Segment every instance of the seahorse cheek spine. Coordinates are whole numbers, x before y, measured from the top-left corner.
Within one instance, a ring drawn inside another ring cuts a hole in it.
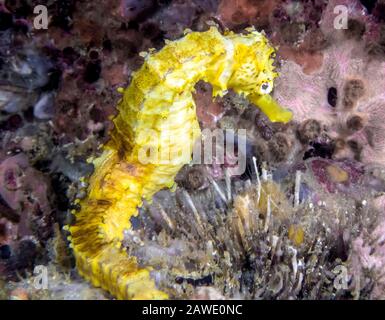
[[[256,102],[261,104],[263,111],[274,121],[290,121],[290,112],[281,108],[265,95],[258,92],[262,83],[271,84],[276,74],[273,70],[271,55],[273,51],[262,34],[252,31],[246,35],[236,35],[232,33],[221,35],[215,27],[206,32],[194,32],[177,41],[170,42],[159,52],[148,55],[142,68],[134,74],[130,86],[125,90],[123,98],[118,107],[120,113],[114,120],[115,127],[111,134],[111,141],[105,145],[103,154],[95,162],[95,171],[90,180],[88,197],[80,202],[80,211],[74,213],[76,217],[75,225],[69,227],[71,241],[79,273],[95,286],[101,287],[120,299],[167,299],[167,294],[157,289],[153,280],[150,276],[151,268],[139,267],[135,257],[129,257],[121,247],[125,229],[130,229],[130,218],[137,214],[137,207],[142,206],[142,198],[150,200],[154,193],[165,187],[172,188],[174,177],[182,166],[190,161],[193,144],[200,134],[192,93],[197,82],[201,79],[212,84],[214,95],[222,95],[230,88]],[[171,162],[156,161],[148,163],[142,160],[154,151],[157,156],[165,150],[185,151],[181,155],[177,153],[170,157]]]

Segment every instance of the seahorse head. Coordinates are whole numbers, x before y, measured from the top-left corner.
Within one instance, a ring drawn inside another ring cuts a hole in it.
[[[229,31],[225,36],[225,45],[227,48],[227,53],[232,55],[231,62],[227,67],[228,71],[221,73],[228,77],[226,85],[237,93],[245,96],[262,110],[269,118],[273,122],[278,121],[286,123],[292,119],[292,112],[280,106],[270,95],[273,89],[273,83],[278,74],[274,69],[275,50],[269,43],[264,34],[251,29],[247,29],[247,34],[235,34]]]
[[[236,35],[231,33],[226,36],[232,42],[233,48],[233,71],[229,81],[229,86],[238,93],[246,95],[253,94],[261,95],[269,94],[273,88],[273,81],[278,75],[274,70],[273,62],[274,62],[275,51],[266,38],[263,33],[258,32],[253,29],[248,29],[249,33],[240,35]]]

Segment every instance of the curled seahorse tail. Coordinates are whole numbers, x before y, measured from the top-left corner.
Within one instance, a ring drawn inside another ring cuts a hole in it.
[[[76,221],[74,225],[69,227],[74,255],[76,259],[76,264],[79,274],[91,282],[94,286],[103,288],[119,299],[164,299],[168,296],[157,289],[153,280],[150,276],[150,269],[140,268],[135,257],[129,257],[121,245],[125,229],[130,229],[130,217],[137,214],[137,207],[141,205],[141,195],[135,187],[133,180],[138,180],[138,175],[133,176],[132,170],[127,169],[135,167],[121,160],[120,161],[116,151],[107,150],[95,163],[96,168],[95,173],[91,178],[89,187],[90,197],[80,202],[81,210],[75,213]]]

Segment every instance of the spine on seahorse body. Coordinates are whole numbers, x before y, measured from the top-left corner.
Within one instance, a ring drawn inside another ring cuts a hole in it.
[[[146,267],[139,267],[135,257],[129,257],[121,247],[125,229],[130,229],[130,217],[137,215],[137,208],[142,205],[142,199],[149,199],[162,188],[169,188],[173,186],[175,176],[184,164],[190,161],[194,141],[201,136],[192,95],[196,83],[201,80],[211,83],[215,95],[224,94],[229,87],[246,96],[252,101],[258,102],[273,121],[288,121],[291,113],[282,109],[265,96],[266,91],[276,75],[273,71],[271,55],[273,51],[262,34],[252,30],[248,35],[220,34],[215,27],[206,32],[193,32],[174,42],[168,42],[164,48],[156,53],[148,54],[142,67],[133,76],[130,86],[125,90],[124,95],[118,107],[119,113],[115,119],[110,141],[105,145],[103,154],[95,162],[95,171],[89,181],[89,192],[87,198],[80,201],[80,211],[74,213],[76,218],[75,224],[69,227],[71,243],[79,273],[96,287],[101,287],[120,299],[160,299],[167,298],[167,294],[158,289],[150,275],[151,269]],[[160,156],[164,150],[177,150],[164,159]]]

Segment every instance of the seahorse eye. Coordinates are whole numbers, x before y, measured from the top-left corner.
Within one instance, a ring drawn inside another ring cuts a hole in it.
[[[259,90],[261,94],[269,94],[272,90],[272,84],[269,82],[265,82],[260,86],[260,90]]]

